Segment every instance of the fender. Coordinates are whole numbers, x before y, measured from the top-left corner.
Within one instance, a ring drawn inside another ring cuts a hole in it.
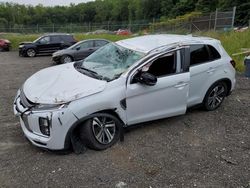
[[[96,112],[79,119],[75,116],[78,120],[71,126],[66,135],[65,140],[64,147],[65,149],[69,149],[72,145],[71,139],[72,135],[72,134],[77,127],[81,124],[88,119],[92,118],[95,115],[93,114],[100,113],[107,113],[113,115],[121,121],[123,125],[124,128],[125,126],[125,125],[121,118],[119,116],[116,112],[116,109],[109,109],[105,110],[99,111]],[[121,131],[120,141],[124,141],[124,131],[122,128]]]

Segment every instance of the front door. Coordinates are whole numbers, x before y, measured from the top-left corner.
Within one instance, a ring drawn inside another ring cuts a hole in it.
[[[140,83],[136,83],[133,79],[136,75],[135,73],[129,80],[127,86],[126,96],[127,108],[127,121],[128,125],[134,124],[147,121],[168,117],[183,114],[187,111],[186,110],[187,100],[189,88],[190,75],[189,71],[184,71],[182,67],[182,60],[181,51],[178,50],[164,54],[153,60],[148,62],[144,65],[138,69],[138,72],[142,71],[146,71],[152,74],[157,77],[157,81],[156,85],[152,86],[144,85]]]
[[[93,40],[89,40],[89,41],[82,42],[76,49],[75,53],[74,54],[76,60],[80,60],[85,58],[91,54],[95,51],[94,47],[94,43]]]
[[[38,42],[37,40],[37,49],[38,53],[50,53],[51,49],[51,40],[50,36],[44,36],[46,37],[42,37]]]

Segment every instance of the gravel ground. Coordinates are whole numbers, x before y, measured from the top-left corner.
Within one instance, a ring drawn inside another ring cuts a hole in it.
[[[189,110],[186,115],[152,122],[130,128],[125,135],[125,141],[117,144],[111,148],[104,151],[98,151],[88,150],[85,154],[78,155],[71,153],[67,155],[61,155],[41,150],[31,145],[24,137],[20,128],[18,119],[13,114],[12,103],[17,90],[28,77],[37,71],[48,66],[52,66],[51,57],[19,58],[17,52],[1,52],[0,57],[0,171],[0,187],[149,187],[250,187],[250,80],[237,74],[237,89],[227,98],[219,109],[213,112],[207,112],[197,109]]]

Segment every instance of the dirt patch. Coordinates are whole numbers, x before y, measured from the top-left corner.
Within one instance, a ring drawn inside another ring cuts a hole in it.
[[[32,187],[36,186],[43,187],[114,187],[122,182],[127,187],[235,187],[245,187],[250,186],[250,80],[237,74],[237,89],[224,102],[220,108],[213,112],[207,112],[197,109],[188,111],[186,115],[147,123],[129,129],[125,136],[125,142],[117,144],[111,148],[100,152],[89,150],[84,155],[77,155],[73,153],[66,155],[60,155],[41,150],[33,146],[24,138],[20,128],[18,119],[13,116],[12,104],[17,90],[27,78],[37,71],[47,67],[53,66],[50,57],[20,58],[17,52],[5,52],[0,54],[0,155],[0,187]]]

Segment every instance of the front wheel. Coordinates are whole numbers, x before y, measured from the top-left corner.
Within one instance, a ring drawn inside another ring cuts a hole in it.
[[[73,61],[73,58],[67,55],[65,55],[61,57],[61,63],[65,64],[63,63],[69,63]]]
[[[27,48],[26,55],[29,57],[35,57],[36,55],[36,51],[32,48],[28,49]]]
[[[123,125],[123,124],[119,119],[112,115],[104,113],[96,113],[98,114],[94,114],[86,121],[85,122],[80,129],[80,139],[89,147],[96,150],[103,150],[108,148],[115,144],[119,139],[122,131]]]
[[[219,82],[212,85],[207,92],[203,102],[203,104],[206,110],[211,111],[215,110],[216,109],[221,105],[223,101],[226,96],[227,92],[227,85],[223,82]]]

